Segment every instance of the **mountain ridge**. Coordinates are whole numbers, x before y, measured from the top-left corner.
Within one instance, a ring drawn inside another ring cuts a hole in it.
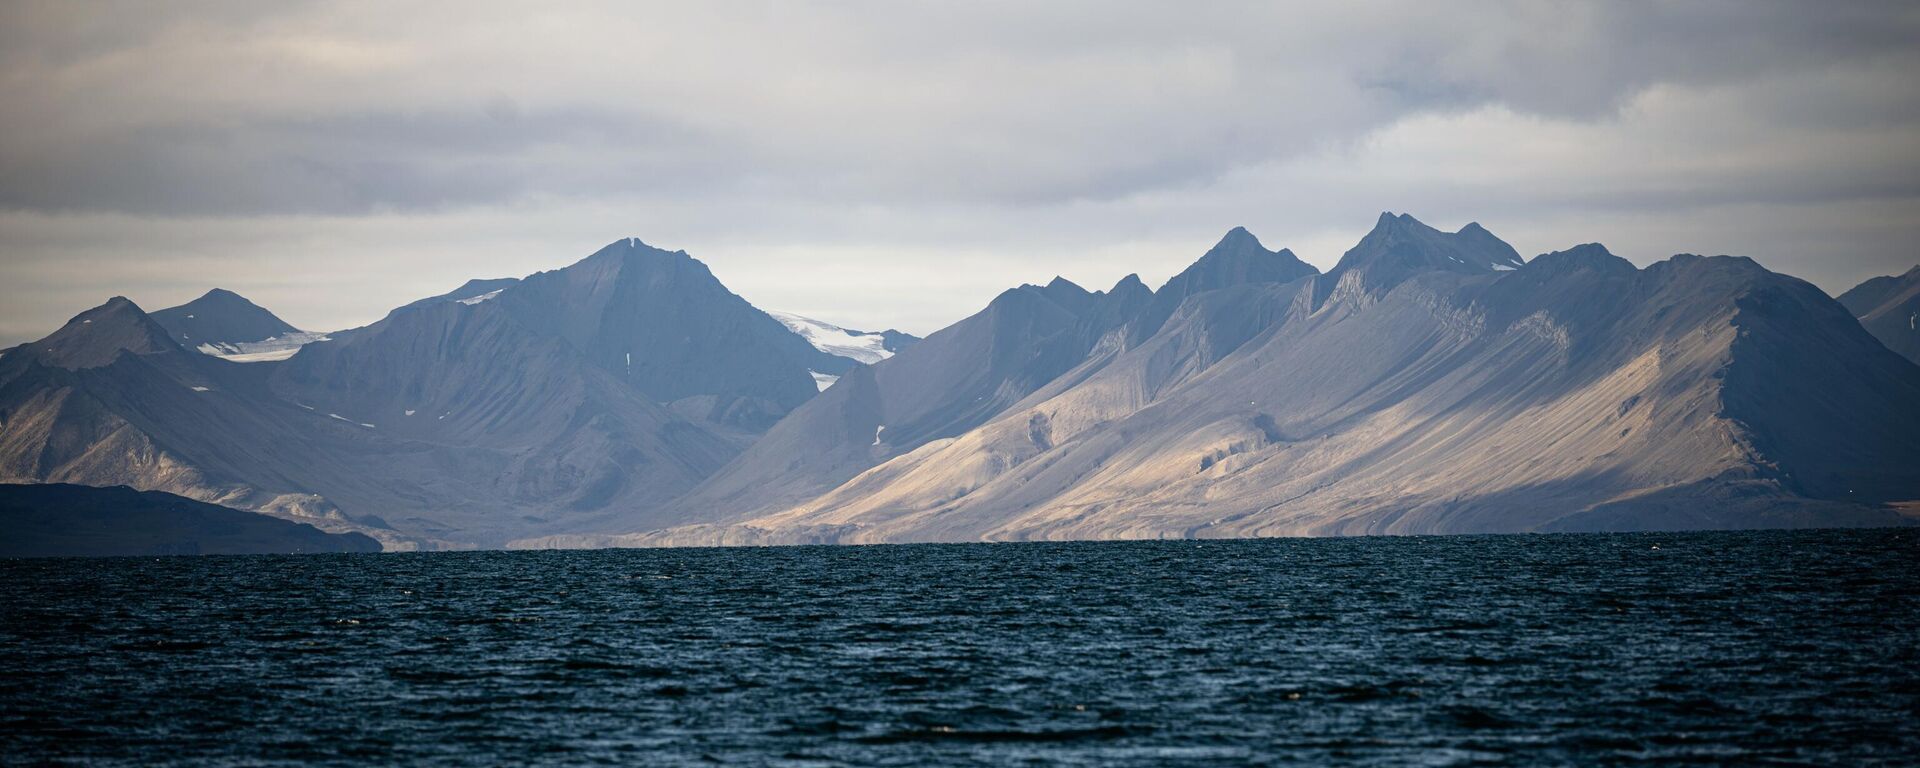
[[[1920,365],[1920,264],[1900,275],[1871,278],[1839,296],[1838,301],[1857,317],[1865,328],[1890,349]]]
[[[1456,268],[1407,269],[1455,247],[1426,230],[1412,247],[1371,235],[1334,272],[1281,285],[1243,285],[1190,297],[1159,334],[1061,379],[970,430],[899,453],[817,496],[732,522],[694,524],[599,540],[550,539],[521,545],[670,545],[1356,534],[1902,524],[1879,504],[1920,495],[1920,457],[1908,436],[1920,430],[1920,371],[1882,349],[1832,300],[1802,281],[1768,272],[1748,259],[1681,255],[1640,270],[1594,243],[1542,256],[1507,271],[1495,260],[1448,259]],[[1465,245],[1494,255],[1486,234]],[[1405,232],[1412,225],[1397,215],[1381,225]],[[1780,375],[1781,367],[1822,371],[1816,376]]]
[[[142,486],[379,540],[385,548],[802,543],[1365,534],[1902,524],[1885,505],[1920,498],[1920,372],[1855,320],[1902,294],[1891,277],[1836,299],[1743,258],[1679,255],[1641,269],[1592,242],[1526,259],[1477,223],[1450,233],[1390,212],[1326,274],[1236,226],[1156,292],[1132,274],[1099,291],[1064,278],[1006,289],[975,314],[895,350],[885,337],[812,322],[813,338],[728,290],[694,257],[625,238],[567,266],[520,278],[474,280],[256,366],[193,351],[131,301],[117,297],[0,356],[0,480]],[[858,343],[871,362],[834,353],[839,336]]]

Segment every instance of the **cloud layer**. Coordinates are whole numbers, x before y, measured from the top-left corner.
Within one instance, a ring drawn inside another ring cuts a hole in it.
[[[695,253],[749,300],[850,325],[930,331],[976,308],[1001,287],[1060,274],[1094,285],[1136,271],[1155,283],[1237,224],[1326,266],[1385,208],[1449,227],[1476,218],[1529,253],[1597,239],[1641,263],[1681,251],[1742,253],[1835,290],[1915,262],[1920,214],[1920,12],[1905,4],[1710,3],[1508,4],[1357,3],[1333,8],[1245,4],[888,4],[565,4],[555,11],[479,3],[393,4],[9,4],[0,16],[0,342],[34,337],[117,292],[157,309],[218,285],[240,291],[305,327],[325,330],[375,320],[386,308],[471,278],[550,269],[628,234]]]

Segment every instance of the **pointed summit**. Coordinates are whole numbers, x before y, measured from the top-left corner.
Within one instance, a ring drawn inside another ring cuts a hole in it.
[[[1235,251],[1245,251],[1255,249],[1265,252],[1267,251],[1256,236],[1242,226],[1236,226],[1228,231],[1208,253]]]
[[[1137,273],[1130,273],[1117,282],[1108,292],[1109,295],[1124,295],[1142,293],[1151,293],[1151,289],[1146,286]]]
[[[819,392],[811,372],[841,374],[853,362],[818,351],[803,338],[725,287],[705,264],[682,251],[666,251],[626,237],[569,266],[528,276],[484,304],[508,313],[533,330],[563,338],[590,360],[663,404],[701,397],[686,408],[754,414],[733,421],[758,429]]]
[[[1061,276],[1055,276],[1044,288],[1048,291],[1064,291],[1073,293],[1084,294],[1088,292],[1077,284]]]
[[[300,333],[298,329],[283,321],[272,313],[234,292],[216,288],[189,303],[151,313],[153,321],[162,326],[176,342],[189,349],[195,349],[205,344],[223,348],[241,344],[254,343]]]
[[[1476,274],[1520,268],[1525,262],[1512,247],[1478,224],[1471,223],[1454,233],[1447,233],[1424,224],[1410,215],[1383,212],[1372,230],[1353,248],[1346,252],[1337,266],[1328,273],[1332,283],[1348,272],[1365,271],[1368,283],[1376,287],[1388,287],[1413,274],[1436,271]]]
[[[1288,249],[1270,251],[1250,232],[1242,227],[1235,227],[1193,264],[1172,278],[1154,294],[1152,301],[1132,333],[1135,341],[1151,336],[1188,296],[1235,285],[1258,283],[1284,283],[1318,274],[1318,270],[1302,261]]]
[[[1604,245],[1597,243],[1585,243],[1563,250],[1539,255],[1526,265],[1529,272],[1536,271],[1555,274],[1563,274],[1580,269],[1616,273],[1632,273],[1637,269],[1628,261],[1611,253]]]
[[[1317,274],[1318,270],[1300,260],[1289,250],[1270,251],[1250,232],[1243,227],[1235,227],[1194,263],[1166,283],[1158,293],[1177,292],[1182,296],[1240,283],[1265,282],[1286,282],[1313,274]]]
[[[30,353],[41,362],[49,366],[72,369],[94,368],[111,364],[122,352],[143,355],[181,351],[165,330],[130,300],[116,295],[102,305],[79,314],[53,334],[29,345]]]

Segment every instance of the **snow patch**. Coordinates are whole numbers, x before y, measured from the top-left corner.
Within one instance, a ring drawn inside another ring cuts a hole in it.
[[[211,390],[207,387],[199,386],[193,386],[189,388],[196,392],[207,392]]]
[[[238,363],[268,362],[288,359],[307,344],[331,340],[325,334],[305,332],[295,332],[259,341],[234,343],[203,343],[194,348],[200,353]]]
[[[339,415],[334,413],[327,414],[330,418],[371,429],[376,427],[372,424],[355,422],[348,418]]]
[[[873,446],[878,446],[882,444],[881,435],[885,428],[885,425],[879,425],[876,429]]]
[[[819,391],[824,391],[837,381],[839,377],[835,375],[826,374],[815,371],[809,370],[809,372],[816,384]]]
[[[881,333],[858,333],[824,322],[784,312],[770,311],[766,312],[822,352],[870,364],[891,357],[893,353],[884,347],[885,339]]]
[[[404,415],[410,417],[414,415],[417,411],[410,409],[404,411]]]
[[[475,296],[463,299],[459,299],[458,303],[470,306],[485,302],[498,296],[505,289],[495,289],[495,290]]]

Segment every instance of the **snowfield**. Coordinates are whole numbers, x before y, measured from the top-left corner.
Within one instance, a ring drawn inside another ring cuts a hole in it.
[[[199,352],[233,362],[248,363],[286,360],[307,344],[330,340],[324,333],[298,332],[254,342],[230,343],[203,343],[196,348]]]
[[[884,348],[884,336],[879,333],[858,333],[824,322],[784,312],[768,311],[767,313],[804,338],[817,349],[830,354],[855,360],[862,363],[871,364],[890,357],[893,353]],[[823,390],[831,381],[819,384]],[[815,374],[818,383],[823,375]]]

